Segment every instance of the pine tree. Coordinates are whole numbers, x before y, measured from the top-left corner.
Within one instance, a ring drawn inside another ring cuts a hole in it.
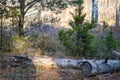
[[[89,30],[92,29],[93,25],[91,23],[87,22],[85,22],[85,18],[86,14],[82,14],[83,6],[82,7],[83,1],[84,0],[78,0],[78,2],[77,11],[75,15],[72,14],[74,19],[74,21],[72,22],[70,22],[70,24],[72,28],[73,29],[66,30],[68,31],[61,30],[59,33],[59,37],[58,37],[60,41],[66,48],[67,52],[71,54],[72,55],[79,57],[83,57],[83,56],[87,55],[87,54],[91,49],[91,43],[93,38],[94,38],[92,34],[91,34]]]
[[[110,31],[107,35],[106,34],[105,41],[107,49],[108,54],[109,52],[108,56],[110,56],[110,54],[111,54],[113,50],[115,50],[118,44],[118,43],[113,34],[112,27]]]

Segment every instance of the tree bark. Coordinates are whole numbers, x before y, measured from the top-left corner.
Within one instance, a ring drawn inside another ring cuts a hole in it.
[[[38,1],[34,0],[30,2],[29,1],[26,5],[26,0],[18,0],[20,4],[20,10],[19,23],[19,34],[20,38],[22,36],[24,36],[24,21],[25,15],[30,8]]]
[[[103,73],[107,73],[116,71],[120,71],[120,61],[118,60],[108,60],[106,64],[105,60],[100,60],[96,61],[92,60],[88,60],[84,62],[83,61],[82,68],[82,73],[86,76],[90,76],[99,74]]]
[[[1,34],[0,37],[1,35],[0,46],[1,44],[0,49],[2,49],[3,39],[3,34],[2,36],[3,31],[3,27],[2,20],[3,16],[2,11],[1,9],[1,26],[0,24],[1,28],[1,31],[0,32]]]
[[[98,0],[92,0],[92,21],[95,21],[94,26],[96,27],[98,23]]]
[[[113,51],[112,55],[113,55],[119,59],[120,61],[120,52],[114,51]]]
[[[117,0],[116,5],[116,25],[118,28],[120,21],[120,2]]]
[[[23,31],[24,23],[24,19],[25,13],[24,15],[25,5],[25,0],[19,0],[20,6],[20,12],[19,25],[19,35],[20,37],[24,35],[24,29]]]
[[[84,60],[78,60],[70,59],[60,58],[62,59],[58,58],[55,58],[54,61],[56,65],[57,63],[57,66],[62,67],[67,67],[80,68],[82,67],[82,62],[83,64]]]
[[[35,65],[42,66],[50,66],[55,65],[62,68],[66,68],[64,67],[68,68],[72,67],[73,68],[81,68],[81,66],[84,60],[77,60],[71,59],[59,58],[55,58],[55,59],[47,57],[33,57],[32,60]]]

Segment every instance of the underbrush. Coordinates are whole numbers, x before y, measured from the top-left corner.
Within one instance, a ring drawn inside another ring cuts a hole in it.
[[[22,37],[16,36],[18,35],[14,36],[9,36],[9,37],[5,35],[3,37],[3,46],[0,45],[2,48],[2,50],[0,50],[0,54],[1,56],[4,55],[4,56],[8,54],[9,55],[20,55],[37,56],[46,55],[54,57],[62,57],[71,58],[75,58],[77,57],[70,56],[67,52],[65,46],[62,45],[56,37],[51,37],[47,35],[42,33],[43,34],[38,34],[30,36]],[[108,54],[112,52],[109,52],[108,47],[115,47],[110,49],[112,50],[116,50],[120,51],[120,41],[119,39],[120,35],[119,35],[120,33],[118,28],[113,28],[112,33],[113,31],[113,36],[108,35],[106,34],[109,34],[110,30],[110,28],[109,27],[105,28],[99,27],[101,28],[97,27],[99,28],[95,28],[92,32],[95,36],[95,38],[93,40],[92,44],[89,46],[91,46],[91,50],[88,50],[87,54],[83,57],[81,58],[94,58],[101,59],[105,58]],[[118,44],[116,49],[116,47],[116,41],[117,39]],[[114,40],[112,41],[111,42],[112,38],[114,38],[115,40],[115,43]],[[107,35],[108,36],[108,42],[106,39]],[[70,47],[69,45],[68,47]],[[74,54],[73,52],[72,54]],[[107,46],[106,44],[107,43]]]
[[[64,47],[63,47],[55,37],[50,37],[46,35],[40,35],[36,37],[33,36],[31,39],[31,43],[32,43],[31,47],[39,50],[42,52],[41,55],[45,55],[43,54],[50,55],[54,55],[58,52],[62,50],[63,50]]]

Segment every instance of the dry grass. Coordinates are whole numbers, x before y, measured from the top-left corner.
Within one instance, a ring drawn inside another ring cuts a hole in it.
[[[27,69],[23,69],[19,70],[22,72],[20,73],[15,73],[20,75],[17,75],[18,78],[14,79],[15,80],[119,80],[120,78],[120,72],[116,72],[111,74],[110,73],[106,74],[103,74],[90,77],[85,77],[82,73],[80,69],[73,69],[63,68],[65,69],[61,68],[63,69],[59,68],[55,68],[47,67],[47,68],[43,66],[40,66],[36,68],[30,68],[29,71]],[[14,71],[19,69],[21,68],[15,68],[17,69],[10,68],[12,69],[0,70],[0,80],[13,80],[13,79],[13,77],[8,76],[11,74],[13,74],[14,76],[15,77],[15,74],[13,72],[20,72],[18,71]],[[26,77],[19,79],[21,75],[25,75],[25,73],[29,74],[31,76],[26,75],[29,77]],[[34,72],[35,73],[30,72],[32,69]],[[31,77],[36,76],[33,78]],[[31,73],[33,74],[30,74]]]

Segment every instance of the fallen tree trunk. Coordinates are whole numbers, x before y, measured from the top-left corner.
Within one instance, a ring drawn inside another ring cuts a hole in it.
[[[113,51],[112,55],[113,55],[119,59],[120,61],[120,52],[114,51]]]
[[[113,55],[117,56],[115,57],[120,57],[120,52],[114,51],[113,50]]]
[[[78,60],[70,59],[62,58],[58,58],[52,59],[54,58],[44,56],[38,57],[34,57],[30,58],[22,56],[11,56],[7,57],[5,60],[1,60],[0,63],[0,67],[3,65],[7,66],[6,67],[10,65],[10,66],[14,67],[15,66],[19,66],[23,64],[21,63],[28,64],[32,64],[36,66],[51,67],[55,67],[53,68],[57,67],[55,68],[60,67],[65,67],[69,68],[67,67],[71,68],[69,67],[76,68],[81,68],[81,66],[83,62],[83,60]]]
[[[87,61],[83,62],[82,67],[82,72],[85,76],[89,76],[96,75],[102,73],[107,73],[116,71],[120,71],[120,61],[118,60],[108,60],[106,63],[105,60],[100,60],[96,61],[92,60],[85,60]]]
[[[54,60],[56,65],[57,63],[57,66],[62,67],[68,67],[81,68],[82,64],[84,61],[85,60],[78,60],[70,59],[60,58],[55,58]]]
[[[65,67],[79,68],[81,68],[81,66],[83,62],[83,60],[77,60],[71,59],[59,58],[55,58],[55,59],[48,57],[34,57],[32,60],[35,65],[42,66],[52,67],[52,66],[56,67],[56,66],[64,68]]]
[[[54,58],[48,57],[35,57],[30,59],[26,57],[16,56],[14,56],[9,59],[6,60],[9,61],[9,64],[11,60],[13,62],[11,62],[12,64],[10,65],[14,65],[13,63],[19,64],[18,66],[27,64],[28,63],[32,63],[32,64],[37,66],[52,67],[57,67],[57,66],[61,67],[65,67],[70,68],[68,67],[72,68],[70,67],[75,68],[81,68],[82,71],[85,76],[89,76],[96,75],[102,73],[106,73],[110,72],[119,71],[120,69],[120,61],[118,60],[108,60],[108,58],[107,58],[104,60],[96,60],[98,61],[92,60],[76,60],[72,59],[58,58],[52,59]],[[23,62],[24,62],[24,64],[20,63]],[[17,58],[17,63],[16,61]]]

